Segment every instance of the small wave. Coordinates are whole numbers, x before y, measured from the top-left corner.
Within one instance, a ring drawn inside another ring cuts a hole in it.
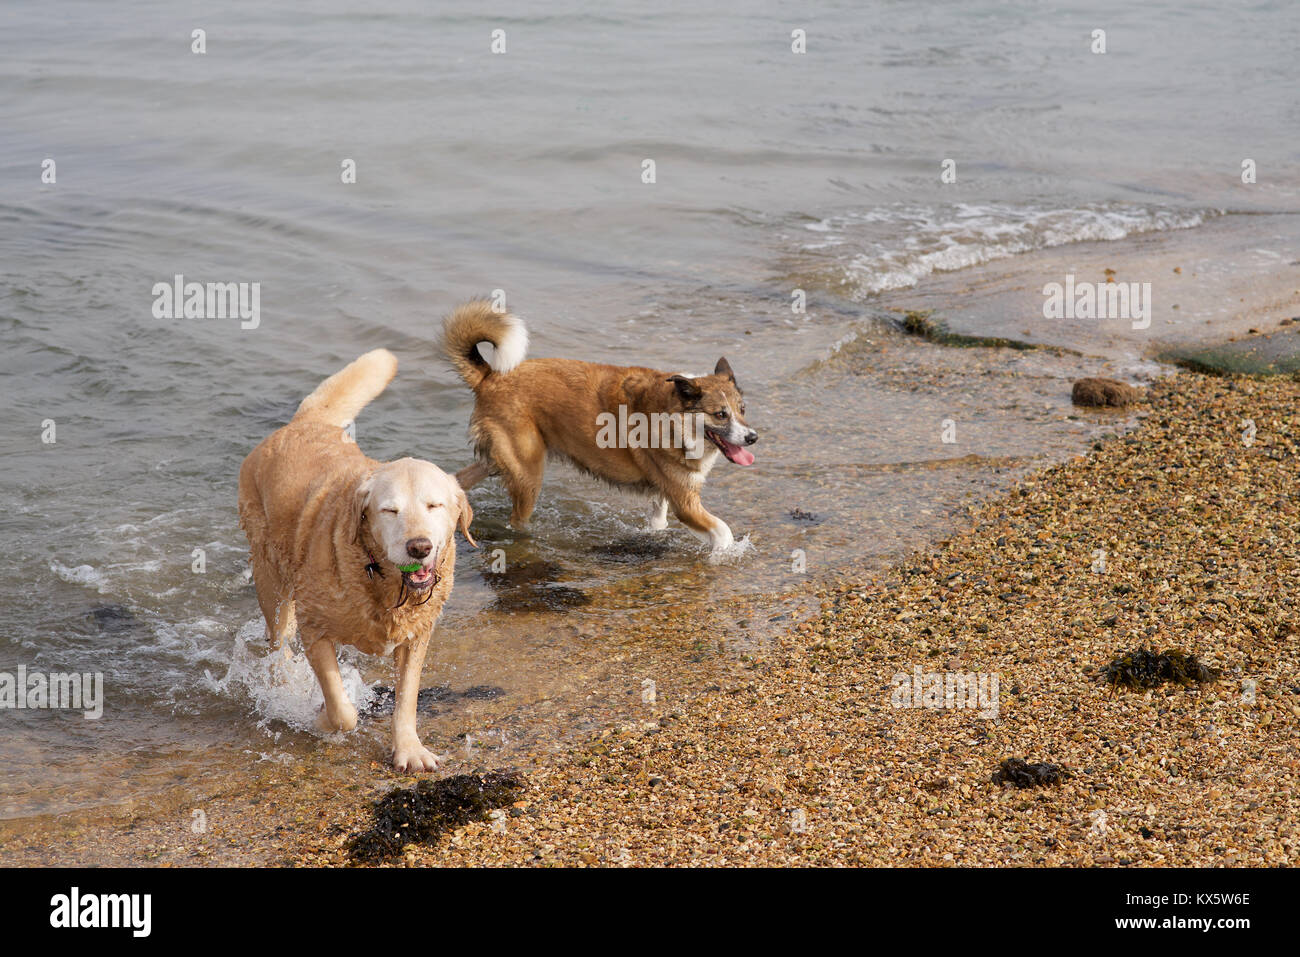
[[[801,244],[803,252],[833,259],[833,281],[850,288],[850,296],[857,301],[890,290],[910,288],[932,273],[954,271],[1029,252],[1078,242],[1112,241],[1143,233],[1195,228],[1223,210],[1189,209],[1127,204],[1102,204],[1063,208],[1031,205],[989,204],[958,204],[944,207],[898,206],[837,215],[804,225],[804,229],[817,234],[817,241]]]
[[[59,578],[68,583],[93,588],[100,594],[106,594],[109,588],[109,582],[106,576],[99,570],[90,565],[86,564],[70,567],[56,561],[51,561],[49,567]]]

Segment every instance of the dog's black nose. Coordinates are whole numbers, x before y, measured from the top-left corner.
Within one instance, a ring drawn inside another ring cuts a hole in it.
[[[432,542],[427,538],[420,537],[411,539],[406,543],[406,550],[411,557],[418,559],[422,559],[428,556],[432,550]]]
[[[746,445],[751,445],[757,442],[758,436],[756,432],[751,431],[746,435],[745,440]]]

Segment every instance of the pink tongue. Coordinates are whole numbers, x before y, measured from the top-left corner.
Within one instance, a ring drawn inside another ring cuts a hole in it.
[[[746,449],[723,441],[721,443],[724,454],[729,460],[738,465],[747,466],[752,464],[755,460],[754,455]]]

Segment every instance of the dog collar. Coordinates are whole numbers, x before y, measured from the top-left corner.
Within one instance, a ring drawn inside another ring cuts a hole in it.
[[[366,555],[370,562],[363,567],[369,579],[373,580],[373,578],[376,573],[382,578],[384,574],[382,567],[374,558],[368,549],[366,549]]]

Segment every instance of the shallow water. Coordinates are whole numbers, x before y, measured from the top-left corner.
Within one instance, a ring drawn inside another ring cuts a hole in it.
[[[633,705],[652,661],[682,658],[680,646],[617,648],[620,634],[662,612],[774,595],[844,567],[869,567],[943,532],[972,496],[987,495],[1033,464],[1067,455],[1125,420],[1073,411],[1067,386],[1081,373],[1153,376],[1152,346],[1220,328],[1241,284],[1271,292],[1253,305],[1270,316],[1295,290],[1297,167],[1291,40],[1299,15],[1283,2],[1227,14],[1181,4],[824,4],[792,17],[779,3],[745,16],[609,4],[598,17],[553,3],[545,16],[509,4],[494,16],[436,14],[413,2],[353,9],[329,1],[292,15],[249,4],[203,16],[137,0],[116,5],[8,3],[0,33],[0,327],[4,334],[0,668],[104,673],[104,718],[49,711],[2,711],[0,814],[12,818],[120,802],[270,760],[314,760],[338,776],[384,755],[386,722],[373,718],[352,738],[322,740],[307,730],[319,693],[300,656],[283,669],[265,656],[234,505],[237,464],[325,376],[366,349],[389,346],[403,364],[395,383],[357,422],[357,441],[373,457],[426,456],[451,471],[466,464],[469,396],[432,344],[438,319],[458,301],[499,288],[531,326],[534,354],[702,370],[726,354],[747,391],[757,464],[715,469],[705,500],[747,544],[716,565],[686,532],[644,533],[642,505],[559,468],[550,472],[531,535],[510,532],[505,494],[491,482],[472,492],[482,550],[461,549],[456,586],[424,674],[432,695],[422,727],[435,750],[469,762],[478,746],[503,762],[553,747]],[[1158,284],[1159,335],[1146,338],[1043,322],[1041,287],[1069,270],[1103,265]],[[173,278],[261,283],[261,321],[154,319],[152,286]],[[901,334],[899,309],[933,308],[969,331],[1068,347],[1081,354],[952,349]],[[387,663],[355,656],[346,672],[359,705],[392,680]],[[1206,311],[1178,325],[1168,268],[1194,254],[1202,266],[1177,297]],[[1259,162],[1259,183],[1240,184],[1242,155]],[[1110,53],[1087,52],[1096,25],[1107,28]],[[789,52],[793,28],[808,29],[808,54]],[[507,30],[507,55],[488,52],[494,28]],[[957,183],[939,183],[940,161],[957,160]],[[208,53],[189,52],[194,27],[207,30]],[[356,160],[357,183],[340,183],[342,160]],[[55,184],[39,179],[45,157],[57,161]],[[657,182],[641,182],[643,159],[655,159]],[[807,312],[791,311],[793,289],[808,293]]]

